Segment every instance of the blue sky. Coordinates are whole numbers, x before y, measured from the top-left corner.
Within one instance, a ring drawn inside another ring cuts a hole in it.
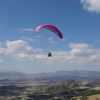
[[[30,74],[33,73],[48,72],[62,70],[99,70],[100,72],[100,1],[98,0],[62,0],[10,0],[1,0],[0,3],[0,57],[0,71],[19,71]],[[50,24],[54,25],[62,32],[64,39],[60,39],[56,34],[51,31],[46,29],[41,29],[38,34],[35,31],[36,27],[43,24]],[[47,57],[48,52],[52,52],[53,56],[50,58]]]

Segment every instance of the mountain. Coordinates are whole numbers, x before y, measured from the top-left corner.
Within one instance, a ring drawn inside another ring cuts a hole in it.
[[[50,76],[63,76],[68,75],[69,76],[73,76],[77,75],[77,76],[81,75],[82,76],[94,75],[98,76],[96,75],[100,75],[100,71],[92,71],[80,70],[81,71],[76,70],[74,71],[60,71],[50,72],[44,73],[32,74],[34,76],[40,77],[39,76],[43,77],[44,75],[44,77],[47,76],[47,77]]]
[[[7,72],[0,72],[0,100],[22,100],[23,99],[28,100],[71,100],[71,98],[81,96],[89,96],[93,95],[100,94],[100,72],[92,71],[61,71],[51,72],[45,73],[31,74],[30,75],[19,72],[5,71]],[[39,83],[45,83],[43,84],[37,84]],[[83,83],[86,82],[88,83]],[[80,80],[82,81],[79,81]]]
[[[25,81],[29,82],[33,82],[34,81],[40,83],[44,83],[49,84],[54,83],[60,81],[67,80],[71,80],[69,79],[73,80],[85,82],[95,82],[100,81],[100,72],[98,71],[87,71],[83,70],[79,71],[75,70],[76,71],[59,71],[51,72],[43,73],[31,74],[27,74],[20,72],[10,71],[0,72],[0,82],[2,81],[6,82],[4,81],[8,81],[8,79],[12,79],[17,81],[15,82],[19,82],[23,81],[21,82],[27,82]]]
[[[82,84],[82,83],[78,81],[70,80],[63,80],[65,81],[61,81],[53,84],[45,85],[40,85],[28,86],[24,86],[10,85],[6,85],[0,86],[0,100],[7,100],[5,99],[10,100],[71,100],[69,99],[75,96],[78,96],[82,94],[84,91],[84,93],[88,91],[88,89],[83,89],[85,90],[78,88],[83,85]]]
[[[76,71],[60,71],[52,72],[44,73],[32,74],[32,75],[36,81],[41,81],[56,82],[62,80],[70,79],[80,81],[92,82],[95,81],[100,81],[100,72],[98,71],[87,71],[83,70],[79,71],[75,70]]]
[[[27,75],[21,72],[10,71],[6,71],[4,72],[0,72],[0,77],[13,77],[20,76],[24,76]]]

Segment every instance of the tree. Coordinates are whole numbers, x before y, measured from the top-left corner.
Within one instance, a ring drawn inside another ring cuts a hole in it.
[[[84,96],[80,97],[80,100],[88,100],[88,97],[87,96]]]
[[[70,100],[77,100],[77,98],[75,97]]]

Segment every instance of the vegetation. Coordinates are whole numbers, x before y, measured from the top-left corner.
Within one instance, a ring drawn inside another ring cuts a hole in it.
[[[99,94],[100,92],[100,90],[91,90],[93,89],[89,87],[89,88],[84,85],[84,86],[85,87],[81,88],[83,85],[81,82],[72,80],[63,80],[65,81],[58,82],[54,84],[44,85],[28,86],[22,86],[12,85],[8,85],[0,86],[0,100],[35,100],[33,99],[38,100],[67,100],[65,99],[70,100],[88,100],[90,95]]]
[[[90,91],[82,95],[85,96],[89,96],[93,95],[100,94],[100,90],[90,90]]]
[[[100,98],[100,83],[99,81],[95,82],[91,82],[87,83],[87,81],[83,82],[76,79],[80,79],[81,77],[80,78],[75,76],[76,74],[80,74],[78,76],[83,73],[73,72],[69,72],[70,76],[63,76],[67,73],[65,72],[59,72],[58,76],[56,76],[56,74],[51,77],[46,77],[45,74],[34,75],[33,76],[31,75],[28,76],[20,73],[15,73],[14,76],[12,76],[13,74],[14,73],[10,74],[11,72],[10,73],[6,73],[6,76],[5,73],[1,73],[2,75],[1,79],[0,80],[0,100],[99,100]],[[88,71],[87,73],[89,76],[90,74],[91,79],[95,79],[93,77],[94,77],[95,77],[94,73],[90,73],[89,75]],[[77,80],[68,79],[66,80],[66,78],[71,78],[69,77],[74,78]],[[83,77],[82,75],[83,80],[84,78],[87,79],[89,78],[87,77]],[[99,72],[98,74],[97,81],[99,78]],[[64,78],[65,80],[63,80]]]

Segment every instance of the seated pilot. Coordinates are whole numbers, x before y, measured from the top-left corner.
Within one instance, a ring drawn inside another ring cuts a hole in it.
[[[49,51],[48,56],[49,57],[53,56],[52,55]]]

